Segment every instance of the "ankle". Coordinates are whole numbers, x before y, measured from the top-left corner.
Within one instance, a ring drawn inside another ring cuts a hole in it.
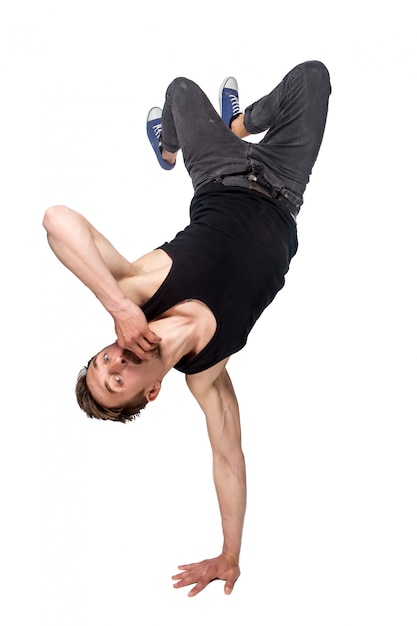
[[[162,158],[168,162],[168,163],[173,164],[176,162],[177,152],[174,153],[170,152],[169,152],[163,148],[161,154],[162,154]]]
[[[240,113],[233,119],[230,124],[230,128],[235,135],[241,139],[246,137],[250,135],[246,128],[244,124],[244,114]]]

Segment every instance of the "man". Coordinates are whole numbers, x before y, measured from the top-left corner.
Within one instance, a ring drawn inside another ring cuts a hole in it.
[[[91,290],[114,319],[117,341],[98,352],[80,374],[77,383],[78,402],[89,416],[120,421],[131,419],[149,402],[157,398],[164,376],[173,367],[186,374],[186,383],[205,414],[213,456],[213,472],[221,515],[224,540],[221,554],[212,559],[178,567],[181,571],[173,577],[176,587],[194,585],[188,595],[196,595],[214,579],[225,580],[225,594],[230,594],[240,573],[239,559],[246,502],[245,464],[241,444],[238,403],[226,367],[229,357],[245,345],[249,332],[261,314],[284,284],[285,276],[297,248],[296,218],[303,201],[303,194],[320,147],[324,131],[331,88],[327,69],[319,61],[309,61],[294,68],[271,93],[240,112],[236,79],[226,78],[220,92],[221,117],[201,90],[193,81],[178,77],[169,86],[163,111],[155,107],[148,113],[147,132],[160,166],[168,170],[173,169],[180,148],[195,191],[190,209],[191,223],[168,242],[130,264],[82,215],[62,206],[48,208],[44,220],[50,246],[60,260]],[[267,131],[259,144],[243,141],[246,136]]]

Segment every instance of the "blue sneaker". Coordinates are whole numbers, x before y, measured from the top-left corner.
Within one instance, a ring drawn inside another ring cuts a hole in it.
[[[227,77],[220,86],[219,96],[220,106],[220,113],[223,120],[228,127],[230,127],[230,123],[233,117],[236,117],[240,112],[238,89],[238,85],[236,79],[232,77]]]
[[[152,147],[157,157],[159,164],[163,169],[170,170],[175,166],[175,163],[171,164],[162,158],[162,148],[160,140],[160,137],[162,129],[162,110],[158,107],[153,107],[149,112],[147,118],[147,134]]]

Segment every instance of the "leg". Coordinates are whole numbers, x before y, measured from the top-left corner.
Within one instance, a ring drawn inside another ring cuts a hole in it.
[[[254,145],[252,156],[259,164],[259,173],[273,186],[279,188],[283,186],[287,187],[301,198],[307,184],[321,144],[326,122],[329,97],[331,90],[328,71],[322,63],[317,61],[309,61],[294,68],[270,94],[262,98],[246,109],[243,117],[238,118],[234,123],[244,124],[244,128],[251,134],[268,131],[260,143]]]
[[[175,164],[178,152],[179,151],[174,152],[170,152],[163,148],[162,149],[162,156],[169,164],[173,165]]]
[[[226,173],[238,173],[247,171],[250,167],[247,144],[236,137],[224,123],[200,87],[191,80],[184,78],[177,78],[168,87],[162,115],[162,131],[160,139],[164,157],[172,163],[178,150],[182,149],[185,165],[191,177],[195,190],[203,184],[217,179]]]
[[[241,139],[248,137],[251,133],[246,129],[244,122],[244,114],[242,113],[238,116],[231,122],[230,127],[232,131],[235,135]]]

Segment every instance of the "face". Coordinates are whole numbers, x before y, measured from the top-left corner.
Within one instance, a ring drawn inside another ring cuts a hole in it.
[[[116,408],[128,406],[140,391],[144,391],[145,395],[149,401],[155,399],[160,387],[157,374],[157,355],[148,361],[142,361],[131,352],[123,349],[116,342],[98,353],[91,361],[87,371],[86,380],[89,389],[95,400],[102,406],[108,408]]]

